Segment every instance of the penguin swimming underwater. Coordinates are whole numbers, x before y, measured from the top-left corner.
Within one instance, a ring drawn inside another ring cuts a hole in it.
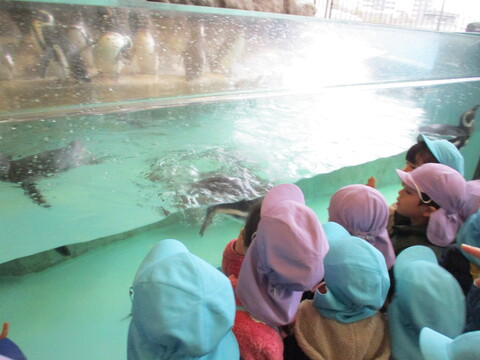
[[[420,127],[420,132],[424,133],[429,136],[444,138],[451,142],[459,149],[467,144],[472,134],[474,129],[475,117],[476,110],[480,107],[480,105],[477,105],[464,112],[460,117],[459,125],[438,124],[428,125]]]
[[[232,216],[238,219],[245,219],[248,215],[251,208],[262,201],[264,197],[260,197],[249,200],[244,199],[240,201],[232,203],[224,203],[211,206],[207,208],[207,212],[203,223],[199,233],[202,237],[206,229],[212,222],[213,218],[216,214],[223,214]]]
[[[29,196],[34,202],[43,207],[51,207],[36,187],[36,179],[48,177],[54,174],[66,171],[73,168],[86,164],[90,164],[97,163],[97,160],[88,154],[83,145],[79,140],[74,140],[68,145],[62,148],[47,151],[21,158],[17,160],[12,160],[4,154],[0,153],[0,180],[19,184],[24,190],[25,194]]]

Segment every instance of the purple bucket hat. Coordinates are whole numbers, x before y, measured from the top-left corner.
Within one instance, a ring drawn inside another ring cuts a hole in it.
[[[264,198],[261,211],[261,219],[254,239],[248,250],[240,271],[236,292],[237,297],[248,312],[257,319],[271,326],[281,326],[291,323],[294,319],[304,291],[310,290],[322,280],[324,275],[323,260],[329,248],[326,236],[315,213],[305,205],[303,194],[297,186],[292,184],[282,184],[271,189]]]
[[[453,242],[458,230],[463,223],[461,212],[467,201],[467,182],[459,172],[446,165],[434,163],[429,163],[421,166],[410,172],[406,172],[397,169],[397,174],[404,184],[420,193],[425,193],[436,203],[442,207],[431,214],[427,229],[427,236],[430,242],[438,246],[446,246]]]
[[[357,184],[358,185],[348,185],[338,190],[331,198],[329,208],[329,220],[337,223],[343,226],[351,235],[364,239],[380,251],[384,255],[388,270],[395,264],[395,255],[391,240],[386,229],[389,215],[389,207],[383,195],[377,190],[369,186]]]
[[[469,217],[477,212],[480,207],[480,180],[473,180],[467,182],[467,191],[468,197],[465,203],[460,212],[460,215],[463,221],[466,221]]]

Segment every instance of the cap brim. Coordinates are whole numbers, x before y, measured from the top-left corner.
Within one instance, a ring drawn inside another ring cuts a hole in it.
[[[448,346],[453,340],[429,328],[425,327],[420,331],[420,347],[424,360],[451,360],[448,354]]]
[[[416,189],[416,187],[414,183],[411,178],[411,176],[409,173],[399,169],[396,169],[397,176],[399,177],[401,181],[409,187],[413,189]]]
[[[322,224],[323,229],[326,235],[327,239],[329,243],[338,239],[347,236],[351,236],[348,232],[344,227],[337,223],[332,221],[329,221],[329,222]]]
[[[305,205],[305,201],[303,193],[300,188],[296,185],[292,184],[280,184],[269,190],[262,202],[261,212],[261,216],[265,216],[269,214],[275,207],[279,202],[288,200],[297,202]]]
[[[438,263],[436,256],[433,250],[428,247],[421,245],[416,245],[408,248],[404,250],[397,256],[396,261],[394,267],[394,276],[396,277],[412,264],[413,262],[420,261],[427,261],[435,264],[439,264]]]

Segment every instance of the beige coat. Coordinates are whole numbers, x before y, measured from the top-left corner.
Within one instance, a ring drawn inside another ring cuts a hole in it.
[[[309,300],[305,300],[301,304],[298,312],[297,319],[294,325],[294,331],[299,347],[313,360],[364,360],[383,359],[388,360],[390,356],[390,342],[389,333],[386,320],[382,314],[378,311],[374,316],[349,324],[345,324],[323,317],[313,306],[313,301]]]

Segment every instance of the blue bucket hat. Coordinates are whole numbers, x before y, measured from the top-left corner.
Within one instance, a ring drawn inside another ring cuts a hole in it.
[[[211,265],[189,252],[185,246],[177,240],[168,239],[160,242],[151,250],[140,265],[133,282],[132,319],[129,327],[127,352],[129,360],[170,359],[200,359],[204,360],[239,359],[239,348],[232,330],[236,309],[233,290],[229,279]]]
[[[431,329],[426,327],[421,330],[420,337],[420,345],[424,360],[476,360],[480,359],[480,351],[478,347],[480,344],[480,331],[468,332],[461,335],[453,339]]]
[[[330,221],[321,225],[326,235],[327,239],[329,243],[339,238],[350,236],[349,232],[342,226],[336,222]]]
[[[439,163],[446,165],[456,170],[461,174],[464,175],[464,160],[463,156],[457,148],[452,143],[447,140],[431,140],[423,134],[420,134],[419,140],[425,142],[427,146]]]
[[[375,315],[383,305],[389,289],[390,283],[386,262],[381,252],[363,239],[349,235],[347,231],[337,224],[329,222],[324,227],[330,247],[329,251],[324,259],[325,275],[324,279],[326,284],[327,291],[324,295],[317,290],[314,296],[313,305],[322,316],[344,323],[352,323]]]
[[[456,279],[446,270],[439,266],[434,251],[427,247],[418,245],[407,248],[400,253],[394,266],[394,275],[396,282],[396,290],[393,298],[388,308],[388,315],[393,357],[398,360],[424,360],[421,353],[419,341],[420,332],[423,327],[429,327],[446,335],[453,338],[461,334],[465,326],[466,316],[466,307],[464,294]]]
[[[477,213],[469,217],[467,221],[463,224],[459,231],[457,235],[456,241],[458,245],[464,244],[473,246],[480,247],[480,208]],[[471,262],[480,268],[480,259],[468,254],[461,250],[464,256]]]

